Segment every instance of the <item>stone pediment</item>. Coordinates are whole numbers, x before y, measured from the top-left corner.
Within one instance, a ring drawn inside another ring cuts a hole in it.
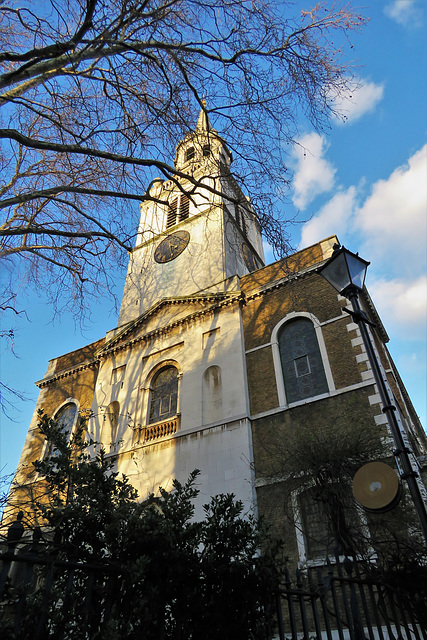
[[[192,321],[201,316],[212,313],[224,306],[238,302],[241,298],[241,292],[201,294],[180,297],[164,298],[158,302],[136,319],[117,329],[113,335],[108,336],[104,345],[97,353],[98,358],[104,356],[114,351],[123,349],[138,342],[154,338],[156,335],[165,334],[172,330],[176,327]]]

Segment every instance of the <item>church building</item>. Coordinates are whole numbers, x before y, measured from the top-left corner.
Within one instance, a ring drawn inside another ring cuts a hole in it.
[[[244,503],[246,512],[264,515],[272,524],[274,532],[286,538],[290,556],[301,565],[328,553],[329,536],[313,487],[340,484],[361,527],[371,526],[351,495],[351,472],[376,456],[393,461],[393,446],[359,329],[343,308],[349,304],[316,271],[331,255],[338,238],[333,236],[265,267],[260,224],[249,198],[242,192],[231,171],[232,154],[202,109],[196,127],[176,147],[174,179],[153,181],[147,200],[141,204],[141,215],[136,244],[130,256],[118,324],[99,341],[51,360],[44,378],[36,383],[40,392],[5,515],[13,519],[28,497],[37,495],[40,482],[31,463],[46,455],[46,443],[37,426],[37,410],[58,418],[71,435],[80,414],[88,418],[88,434],[115,459],[118,471],[126,474],[142,499],[159,488],[171,489],[174,478],[184,483],[194,469],[199,469],[196,517],[203,517],[202,507],[214,494],[231,493]],[[366,289],[360,299],[365,312],[376,325],[372,330],[378,352],[401,415],[415,464],[421,470],[427,449],[425,435],[386,346],[387,334]],[[342,517],[336,508],[331,517]]]

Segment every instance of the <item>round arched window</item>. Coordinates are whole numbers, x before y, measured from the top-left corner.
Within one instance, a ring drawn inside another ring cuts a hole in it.
[[[61,431],[67,436],[67,440],[70,440],[75,423],[78,410],[76,403],[68,403],[61,408],[55,415],[54,417]],[[50,441],[46,447],[42,458],[45,460],[52,456],[57,456],[59,453]]]
[[[176,415],[177,411],[178,383],[178,371],[173,365],[162,369],[157,373],[153,380],[151,388],[151,399],[150,406],[149,423],[155,423],[169,418]]]
[[[302,317],[287,322],[279,331],[279,347],[287,401],[291,403],[328,392],[328,386],[321,355],[313,323],[306,318]]]
[[[77,411],[77,406],[73,403],[69,403],[60,409],[56,415],[55,414],[55,418],[58,422],[58,425],[64,433],[69,433],[71,437],[71,435]]]

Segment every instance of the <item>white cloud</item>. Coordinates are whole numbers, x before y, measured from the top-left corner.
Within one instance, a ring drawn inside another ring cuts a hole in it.
[[[270,244],[265,240],[263,240],[263,246],[265,263],[266,265],[271,263],[276,259],[272,248]]]
[[[426,240],[427,232],[427,143],[410,158],[406,164],[395,169],[387,179],[377,181],[361,206],[355,204],[361,197],[361,187],[352,186],[344,191],[338,191],[302,229],[302,246],[307,246],[333,233],[343,236],[351,233],[361,237],[363,246],[359,244],[361,253],[377,265],[377,272],[389,272],[389,279],[413,277],[425,272],[427,257]],[[300,179],[303,174],[297,172]]]
[[[361,256],[372,262],[368,274],[368,287],[386,325],[394,334],[415,340],[425,340],[425,328],[427,308],[426,248],[427,226],[427,144],[409,158],[406,164],[395,169],[387,179],[377,181],[362,204],[358,204],[362,196],[362,186],[352,186],[345,191],[340,191],[325,204],[314,217],[303,226],[301,247],[308,246],[335,233],[343,244],[353,251],[359,251]]]
[[[381,180],[374,184],[372,191],[361,208],[355,212],[355,225],[361,229],[365,238],[364,251],[396,276],[398,274],[418,274],[425,269],[426,259],[427,213],[427,145],[412,156],[406,165],[397,168],[387,180]]]
[[[405,336],[406,340],[425,340],[425,325],[427,314],[427,278],[424,274],[412,281],[404,280],[388,280],[383,279],[375,281],[369,283],[369,289],[381,317],[387,319],[387,328],[391,331],[395,331]]]
[[[421,27],[423,24],[423,10],[419,5],[418,0],[396,0],[385,6],[384,13],[390,18],[405,27]]]
[[[294,148],[291,160],[295,169],[293,184],[294,191],[293,200],[295,206],[302,210],[318,195],[332,189],[334,182],[336,170],[331,163],[322,157],[326,153],[328,146],[324,137],[316,133],[310,133],[298,140],[299,145]]]
[[[425,377],[427,357],[425,346],[425,338],[423,335],[423,340],[419,346],[421,348],[415,352],[406,352],[399,356],[398,368],[405,368],[405,371],[413,375],[416,375],[419,380],[419,377]]]
[[[334,105],[341,117],[337,117],[338,122],[342,124],[350,122],[354,122],[360,118],[365,114],[374,110],[383,97],[384,93],[384,85],[360,80],[358,85],[353,90],[349,90],[346,94],[340,96],[334,100]]]
[[[304,225],[301,238],[301,248],[313,244],[323,238],[336,234],[341,238],[347,229],[351,221],[354,212],[357,189],[353,186],[346,190],[338,193],[321,208],[317,215]]]

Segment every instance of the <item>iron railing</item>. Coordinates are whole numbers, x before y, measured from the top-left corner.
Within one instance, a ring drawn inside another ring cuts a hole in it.
[[[324,566],[310,567],[304,571],[298,570],[293,581],[290,576],[289,571],[285,569],[284,581],[276,599],[278,630],[276,638],[282,640],[427,640],[427,603],[417,605],[410,597],[381,580],[362,575],[359,563],[350,561],[347,557],[343,562],[338,557],[335,563],[327,562]]]
[[[82,638],[107,637],[111,615],[117,616],[117,606],[122,608],[120,615],[125,616],[136,608],[130,592],[126,587],[127,575],[124,569],[107,561],[99,564],[63,561],[56,545],[43,545],[36,535],[28,544],[12,541],[0,555],[0,638],[8,640],[42,640],[49,638],[60,640],[77,637]],[[427,640],[427,603],[415,605],[412,599],[383,581],[362,575],[359,563],[337,558],[335,562],[297,572],[295,578],[285,569],[280,591],[271,597],[276,600],[276,640]],[[74,631],[77,626],[82,634],[75,637]],[[267,630],[263,640],[271,637]],[[180,638],[188,640],[183,633]]]

